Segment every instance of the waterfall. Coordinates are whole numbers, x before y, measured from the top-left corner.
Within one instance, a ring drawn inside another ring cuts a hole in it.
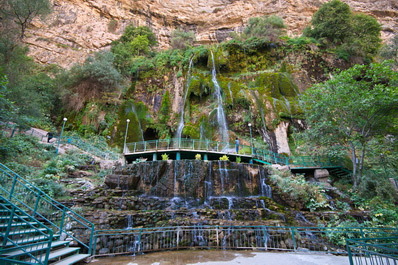
[[[188,92],[192,77],[191,74],[191,70],[193,63],[193,56],[190,60],[188,69],[186,85],[186,89],[180,114],[180,120],[176,135],[177,140],[178,139],[181,138],[182,133],[184,126],[184,121],[185,107],[185,103],[187,98]]]
[[[223,195],[225,191],[224,186],[225,188],[225,183],[228,183],[228,170],[226,162],[219,160],[218,162],[220,175],[221,191],[221,195]]]
[[[135,114],[139,127],[138,125],[140,132],[141,140],[144,141],[144,134],[143,132],[141,123],[139,118],[135,107],[133,103],[131,109],[133,110],[131,111]]]
[[[233,101],[233,95],[231,89],[231,82],[229,82],[228,85],[228,89],[230,94],[231,100],[232,103]]]
[[[266,183],[266,176],[265,176],[263,171],[260,171],[260,186],[261,196],[266,196],[264,197],[272,198],[272,188],[267,184]]]
[[[216,70],[214,57],[213,52],[211,52],[212,58],[213,67],[212,72],[212,81],[214,86],[215,92],[215,97],[216,95],[218,105],[217,110],[217,119],[219,127],[219,131],[221,138],[221,142],[225,143],[229,143],[229,138],[227,124],[225,114],[223,107],[222,95],[221,94],[221,89],[218,83],[216,76]]]
[[[132,229],[133,227],[133,215],[127,215],[127,225],[126,229]]]

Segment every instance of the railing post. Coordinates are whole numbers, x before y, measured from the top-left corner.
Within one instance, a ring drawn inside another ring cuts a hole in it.
[[[146,152],[146,142],[144,142],[144,152]]]
[[[31,216],[35,217],[35,215],[36,215],[39,203],[39,201],[41,197],[39,193],[37,193],[36,196],[36,201],[33,213],[33,215]]]
[[[295,236],[295,228],[291,227],[290,229],[291,229],[292,238],[294,249],[295,252],[297,250],[297,246]]]
[[[11,215],[9,220],[8,221],[7,228],[5,233],[3,242],[3,246],[6,246],[7,240],[8,237],[11,230],[11,224],[12,226],[15,210],[15,206],[12,206]]]
[[[65,215],[66,209],[67,208],[63,207],[62,218],[61,217],[60,231],[60,235],[62,235],[62,230],[63,230]]]
[[[158,140],[156,140],[156,152],[158,149]]]
[[[134,146],[134,154],[136,151],[136,145],[137,143],[135,141]]]
[[[265,250],[267,250],[267,246],[268,240],[266,227],[264,226],[262,227],[264,235],[263,236],[264,242],[264,246]]]
[[[17,179],[17,177],[18,176],[14,175],[14,178],[11,189],[10,188],[9,198],[10,202],[13,195],[14,190]]]
[[[217,247],[219,247],[219,237],[218,228],[218,224],[216,227],[216,235]]]
[[[354,265],[353,259],[352,258],[352,254],[350,246],[346,238],[346,244],[347,252],[350,264],[350,265]]]
[[[95,255],[96,247],[96,243],[97,239],[98,238],[94,237],[95,229],[94,231],[94,227],[92,224],[91,229],[90,241],[88,253],[89,254],[95,253],[92,255]],[[93,242],[94,244],[94,249],[93,246]]]

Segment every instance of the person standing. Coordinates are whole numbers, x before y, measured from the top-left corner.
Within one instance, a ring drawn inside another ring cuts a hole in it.
[[[238,154],[239,150],[239,141],[237,137],[235,141],[236,150],[236,154]]]

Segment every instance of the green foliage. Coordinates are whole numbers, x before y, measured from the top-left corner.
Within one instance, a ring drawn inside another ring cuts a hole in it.
[[[260,17],[250,18],[247,25],[243,31],[244,35],[243,39],[248,39],[252,38],[263,39],[269,42],[276,42],[280,39],[281,35],[285,33],[285,29],[286,27],[282,18],[274,15],[270,15],[272,16],[268,16]]]
[[[325,39],[335,44],[342,44],[349,36],[352,30],[351,21],[352,12],[351,11],[349,5],[339,0],[333,0],[322,5],[320,9],[314,14],[311,22],[313,27],[307,34],[319,40]]]
[[[169,155],[165,153],[166,154],[162,154],[162,156],[161,154],[162,160],[167,161],[165,160],[169,160]]]
[[[183,31],[176,29],[178,30],[173,31],[172,35],[171,36],[171,47],[174,49],[185,49],[191,46],[192,46],[196,39],[195,34],[194,32],[190,31],[187,32]]]
[[[79,83],[83,81],[87,81],[90,83],[98,84],[101,91],[110,91],[117,87],[121,81],[121,74],[117,71],[113,65],[114,61],[114,57],[112,53],[102,51],[94,54],[94,56],[89,56],[85,61],[83,65],[75,65],[71,70],[72,79],[73,77],[76,83]]]
[[[337,149],[341,152],[350,150],[353,170],[353,183],[355,187],[359,184],[364,166],[365,158],[368,152],[368,143],[373,139],[384,136],[395,131],[393,124],[396,120],[398,101],[396,86],[398,79],[398,73],[393,71],[388,63],[381,64],[357,65],[337,75],[332,79],[324,83],[316,85],[307,91],[301,100],[304,104],[305,114],[309,129],[304,134],[308,142],[326,147],[331,156]]]
[[[270,177],[270,181],[280,189],[285,195],[290,198],[301,202],[311,211],[328,208],[330,207],[324,193],[325,191],[320,186],[307,182],[306,181],[303,175],[290,175],[290,172],[283,172],[271,169],[273,174]]]
[[[392,60],[394,61],[396,68],[398,65],[398,33],[396,33],[390,40],[381,50],[381,56],[385,59]]]
[[[26,28],[27,28],[35,17],[40,16],[44,16],[50,13],[51,9],[50,8],[50,2],[47,0],[5,0],[0,2],[0,15],[7,20],[11,21],[20,27],[20,36],[21,40],[24,37]]]
[[[376,54],[381,45],[380,33],[381,27],[375,18],[364,14],[354,14],[348,5],[340,0],[333,0],[322,5],[320,9],[315,13],[311,21],[312,27],[308,28],[304,31],[304,35],[315,38],[320,41],[325,41],[334,45],[340,46],[338,53],[339,57],[344,59],[348,58],[347,54],[360,56],[365,58],[368,56]]]
[[[195,156],[195,160],[201,160],[201,154],[196,154]]]
[[[241,158],[242,157],[238,156],[236,158],[236,163],[241,163]]]
[[[118,70],[125,74],[132,72],[134,73],[142,69],[145,64],[144,60],[141,58],[137,61],[136,57],[147,55],[152,47],[156,45],[156,37],[151,30],[147,27],[137,27],[130,25],[126,27],[124,34],[119,38],[119,40],[112,42],[111,52],[113,53],[115,57],[114,64]]]
[[[227,155],[224,155],[218,159],[221,161],[229,161],[229,157]]]

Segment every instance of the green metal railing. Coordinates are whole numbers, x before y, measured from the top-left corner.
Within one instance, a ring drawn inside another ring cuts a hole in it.
[[[66,144],[66,143],[74,145],[80,149],[86,152],[96,156],[104,159],[117,160],[119,159],[119,154],[115,153],[111,151],[106,151],[99,149],[101,148],[96,147],[88,141],[81,138],[77,136],[70,136],[64,135],[63,137],[62,135],[61,143]]]
[[[347,251],[349,257],[350,265],[393,265],[391,264],[398,265],[398,237],[379,237],[377,238],[371,238],[349,239],[346,240]]]
[[[0,250],[0,260],[6,264],[47,264],[53,238],[53,231],[44,225],[2,196],[0,196],[0,235],[2,248]],[[8,255],[6,254],[14,251],[18,251],[18,254]],[[38,240],[35,242],[30,242],[32,237]]]
[[[212,152],[216,152],[228,154],[236,154],[236,149],[235,144],[229,143],[205,140],[178,138],[174,138],[172,139],[165,139],[128,143],[126,145],[126,150],[123,150],[125,154],[131,153],[148,152],[161,152],[173,150],[177,150],[179,151],[186,150]],[[275,153],[268,150],[256,148],[246,145],[239,145],[239,155],[243,155],[252,156],[253,158],[269,164],[279,164],[300,167],[329,167],[338,166],[328,157],[319,156],[313,157],[309,156],[289,157],[282,154]]]
[[[51,198],[31,183],[22,178],[4,165],[0,163],[0,195],[7,198],[12,203],[16,205],[33,217],[43,222],[56,234],[60,235],[62,239],[68,238],[79,243],[80,246],[83,253],[91,254],[94,235],[94,225],[84,218],[70,209]]]
[[[390,228],[353,228],[349,227],[345,228],[339,227],[332,228],[316,227],[284,227],[262,226],[198,226],[186,226],[143,228],[124,230],[104,230],[96,231],[95,239],[96,245],[94,255],[99,256],[145,253],[147,252],[167,250],[176,250],[190,248],[219,249],[245,249],[268,250],[298,251],[303,250],[321,252],[346,254],[345,245],[345,239],[349,238],[375,236],[385,236],[398,235],[398,229]]]

